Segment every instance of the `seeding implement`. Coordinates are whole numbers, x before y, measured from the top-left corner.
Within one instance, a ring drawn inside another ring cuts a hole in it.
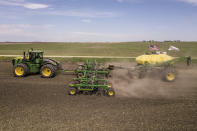
[[[150,74],[154,72],[158,75],[158,73],[161,77],[161,79],[167,82],[174,82],[177,77],[177,73],[175,65],[176,62],[182,60],[186,60],[188,67],[191,63],[191,57],[186,57],[174,58],[165,54],[147,54],[139,56],[136,59],[137,64],[136,66],[127,68],[123,67],[119,67],[115,66],[115,69],[127,69],[131,77],[132,75],[133,77],[142,79],[143,78],[148,74]]]
[[[15,58],[12,60],[13,68],[13,72],[14,76],[19,77],[23,77],[30,74],[40,73],[43,78],[49,78],[54,77],[57,71],[61,69],[61,66],[59,62],[55,60],[51,59],[44,59],[43,56],[43,51],[39,50],[35,50],[31,49],[27,51],[29,52],[28,53],[24,52],[23,57],[19,57]]]
[[[171,82],[175,81],[176,77],[177,77],[177,73],[175,65],[176,62],[181,60],[186,60],[188,67],[191,63],[191,57],[186,57],[174,58],[166,54],[147,54],[139,56],[136,59],[136,61],[138,65],[139,77],[141,78],[145,77],[146,73],[149,71],[157,70],[161,76],[164,81]]]
[[[179,60],[184,58],[182,58],[176,59],[170,56],[162,54],[148,54],[150,55],[146,55],[140,56],[136,58],[137,64],[137,66],[128,68],[115,66],[111,65],[110,64],[108,68],[100,68],[95,60],[95,62],[90,62],[88,61],[84,64],[79,66],[75,71],[76,77],[78,78],[74,78],[72,83],[69,84],[69,88],[68,93],[69,95],[84,94],[101,94],[110,96],[114,96],[115,92],[111,85],[107,80],[111,70],[119,68],[120,69],[127,69],[131,75],[136,74],[137,71],[137,73],[139,78],[144,78],[147,73],[153,71],[158,71],[161,75],[163,80],[170,82],[174,81],[176,78],[177,72],[176,72],[174,63]],[[187,59],[188,66],[191,62],[191,57],[183,57]]]
[[[87,60],[84,64],[80,65],[79,66],[75,71],[75,74],[76,72],[78,78],[82,78],[80,77],[87,78],[85,77],[89,78],[95,75],[100,78],[109,77],[110,70],[113,70],[113,66],[111,65],[110,64],[108,68],[106,68],[103,66],[99,64],[95,61],[91,62]]]
[[[83,93],[84,94],[92,94],[103,95],[101,94],[105,95],[107,94],[109,96],[114,96],[115,94],[115,92],[113,88],[112,89],[112,85],[107,82],[108,81],[104,79],[100,79],[88,78],[90,79],[84,78],[80,78],[76,79],[72,79],[75,81],[73,83],[69,84],[69,88],[68,93],[70,95],[74,95]]]
[[[70,95],[83,94],[90,94],[103,95],[114,96],[115,94],[115,92],[111,85],[107,80],[108,77],[110,73],[110,70],[114,69],[113,68],[113,66],[109,66],[108,68],[101,67],[96,61],[92,62],[86,61],[86,63],[82,65],[79,66],[77,70],[75,70],[76,76],[78,78],[74,78],[73,81],[69,86],[68,94]]]

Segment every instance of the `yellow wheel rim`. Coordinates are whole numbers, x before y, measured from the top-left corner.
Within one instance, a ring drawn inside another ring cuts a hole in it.
[[[108,94],[109,96],[113,96],[114,94],[114,92],[113,91],[109,91]]]
[[[47,67],[42,70],[42,74],[47,77],[51,75],[51,69]]]
[[[167,80],[171,81],[175,79],[175,77],[174,73],[168,73],[166,77],[167,79]]]
[[[71,95],[74,95],[75,94],[75,90],[71,89],[70,92]]]
[[[18,76],[22,76],[24,74],[24,70],[23,67],[16,67],[15,70],[15,74]]]

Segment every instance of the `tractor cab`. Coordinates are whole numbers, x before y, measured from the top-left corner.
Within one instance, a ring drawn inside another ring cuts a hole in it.
[[[43,51],[37,50],[29,50],[28,53],[27,59],[28,57],[30,62],[31,61],[33,63],[41,63],[43,59]]]

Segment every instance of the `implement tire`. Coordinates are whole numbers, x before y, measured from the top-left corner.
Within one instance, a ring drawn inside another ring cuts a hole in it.
[[[68,91],[68,94],[73,96],[77,94],[77,89],[73,87],[70,87]]]
[[[29,75],[29,69],[26,64],[18,64],[14,66],[13,71],[14,76],[19,77],[23,77],[27,75],[28,73]]]
[[[45,64],[47,65],[43,65],[40,70],[41,77],[46,78],[51,78],[55,76],[55,67],[54,66],[50,64]]]
[[[107,90],[107,95],[110,97],[114,97],[115,96],[115,92],[113,88],[111,88]]]
[[[162,75],[164,81],[171,82],[175,81],[177,73],[176,75],[176,73],[174,69],[168,68],[169,69],[165,69],[163,73],[163,77]]]

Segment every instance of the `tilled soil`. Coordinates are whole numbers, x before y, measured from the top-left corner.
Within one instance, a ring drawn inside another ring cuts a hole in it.
[[[73,130],[87,130],[92,131],[97,130],[106,131],[149,130],[197,130],[197,72],[196,67],[180,69],[179,77],[176,81],[172,83],[163,82],[157,78],[138,80],[133,80],[129,81],[125,76],[123,71],[115,71],[111,79],[116,90],[116,97],[96,96],[83,95],[71,96],[67,95],[67,86],[74,76],[60,73],[54,78],[50,79],[44,79],[39,76],[41,75],[33,75],[22,78],[13,77],[12,72],[12,66],[10,62],[0,62],[0,130],[4,131],[7,130],[25,130],[23,131],[32,130]],[[66,64],[63,66],[69,69],[75,68],[76,65],[71,65]]]

